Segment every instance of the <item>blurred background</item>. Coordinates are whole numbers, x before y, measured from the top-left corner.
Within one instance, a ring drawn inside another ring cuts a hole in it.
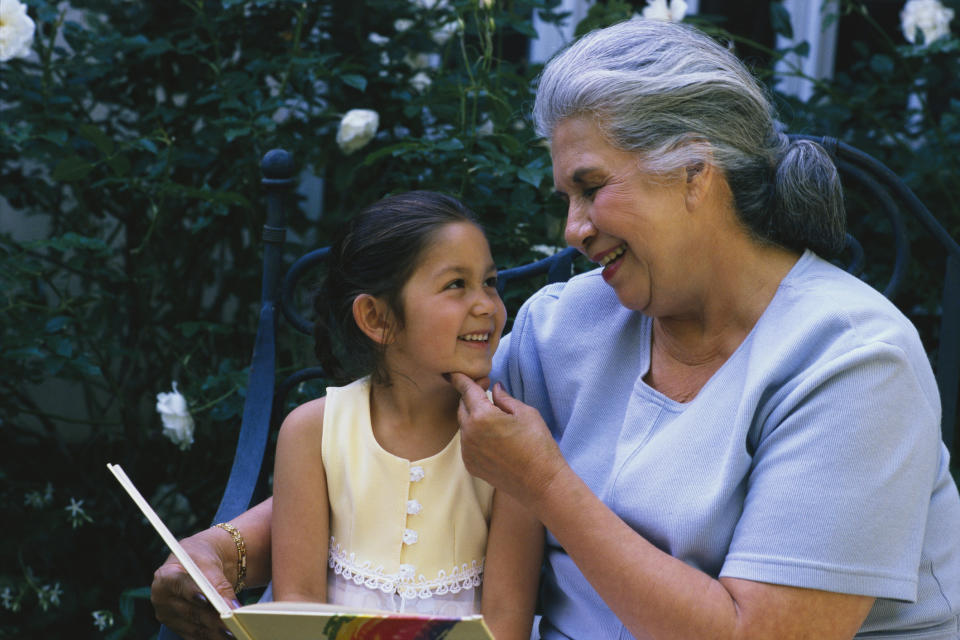
[[[120,463],[178,536],[209,525],[231,465],[239,424],[259,302],[264,191],[258,164],[266,151],[281,147],[293,153],[298,183],[288,202],[287,259],[328,242],[332,231],[359,208],[393,192],[422,188],[452,193],[477,212],[489,232],[497,265],[513,267],[562,248],[563,204],[553,198],[549,152],[532,131],[529,116],[537,73],[548,56],[582,32],[636,15],[694,23],[731,47],[771,89],[787,132],[835,136],[873,155],[902,176],[955,238],[960,237],[960,75],[957,0],[699,0],[606,0],[163,0],[0,0],[0,522],[0,638],[149,638],[156,632],[147,587],[166,550],[104,468],[107,461]],[[931,345],[935,342],[943,264],[911,228],[915,266],[896,303],[907,311]],[[879,271],[893,247],[878,241],[889,226],[869,205],[850,201],[851,223]],[[309,340],[290,336],[279,343],[279,374],[313,362]],[[289,402],[297,403],[320,391],[306,384]],[[521,292],[506,302],[515,312]]]

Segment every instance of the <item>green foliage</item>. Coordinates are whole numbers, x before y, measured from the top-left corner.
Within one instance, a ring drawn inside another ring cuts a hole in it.
[[[507,265],[532,258],[531,242],[562,244],[560,209],[546,205],[551,184],[548,152],[534,137],[528,118],[534,69],[516,53],[535,9],[550,19],[550,0],[519,0],[486,8],[474,1],[400,3],[393,1],[185,0],[175,3],[75,0],[70,11],[54,1],[27,0],[37,31],[32,56],[3,63],[0,84],[4,115],[0,122],[0,192],[12,208],[47,227],[36,239],[24,240],[5,225],[0,237],[0,426],[4,435],[0,511],[7,525],[0,561],[0,637],[148,637],[156,630],[144,590],[166,552],[107,475],[105,462],[120,462],[179,535],[208,523],[227,475],[237,434],[260,291],[259,233],[263,219],[259,161],[268,148],[291,150],[298,165],[326,178],[323,218],[301,205],[290,212],[291,256],[304,246],[326,244],[330,231],[357,209],[391,192],[416,188],[443,190],[468,201],[492,231],[497,259]],[[176,379],[196,421],[195,444],[185,452],[163,437],[154,404]],[[360,151],[347,155],[334,142],[340,118],[353,108],[375,109],[381,118],[378,136]],[[308,344],[281,344],[282,366],[310,364]],[[421,71],[433,81],[419,92],[410,82]]]

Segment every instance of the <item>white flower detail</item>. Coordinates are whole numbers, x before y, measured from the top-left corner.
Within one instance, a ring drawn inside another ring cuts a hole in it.
[[[449,5],[447,0],[413,0],[413,4],[420,9],[423,9],[429,11],[447,8]]]
[[[37,593],[39,604],[42,610],[46,611],[51,607],[56,607],[60,605],[60,597],[63,593],[59,581],[53,585],[45,585],[41,586]]]
[[[373,44],[379,46],[385,45],[389,43],[389,38],[374,32],[371,32],[368,36],[368,40]]]
[[[420,70],[429,68],[435,66],[431,54],[421,52],[421,53],[412,54],[408,53],[403,60],[412,70]]]
[[[93,623],[96,628],[101,631],[113,626],[114,620],[112,612],[105,610],[92,611]]]
[[[402,564],[399,566],[398,577],[401,579],[409,579],[414,577],[415,573],[415,566],[410,564]]]
[[[917,38],[917,29],[922,33],[924,44],[928,45],[939,38],[949,35],[950,31],[949,24],[955,14],[954,10],[946,7],[938,0],[907,0],[901,12],[901,28],[906,39],[911,43],[915,43]]]
[[[451,37],[460,31],[462,22],[455,20],[446,23],[431,32],[431,37],[434,42],[441,46],[445,44]]]
[[[414,21],[409,19],[397,19],[394,23],[394,27],[396,31],[401,33],[407,31],[414,25]]]
[[[20,604],[19,597],[16,597],[10,587],[6,586],[0,594],[0,602],[5,609],[15,612],[20,609]]]
[[[425,477],[425,473],[422,466],[417,465],[409,468],[410,480],[412,482],[417,482],[421,480]]]
[[[84,501],[71,497],[70,502],[70,505],[64,508],[69,512],[69,518],[73,529],[76,528],[85,522],[93,522],[92,518],[86,513],[82,506]]]
[[[336,138],[336,142],[344,153],[350,154],[358,150],[370,142],[376,134],[379,124],[379,116],[377,112],[369,109],[352,109],[347,112],[341,120]]]
[[[48,482],[42,495],[39,491],[32,491],[25,494],[24,503],[26,505],[38,509],[51,503],[53,498],[53,488],[52,483]]]
[[[407,501],[406,512],[410,515],[416,515],[420,513],[422,509],[422,505],[418,500],[413,499]]]
[[[479,0],[479,5],[483,8],[489,10],[493,8],[494,4],[494,0]]]
[[[669,0],[669,7],[666,0],[648,0],[647,6],[642,9],[642,17],[645,19],[651,19],[678,22],[683,20],[687,10],[687,3],[683,0]]]
[[[182,450],[188,450],[194,441],[194,421],[189,411],[186,399],[177,389],[177,382],[172,382],[172,392],[158,393],[157,398],[156,410],[160,413],[163,424],[163,434]]]
[[[423,93],[431,86],[432,82],[431,78],[424,71],[420,71],[411,78],[409,82],[412,88],[419,93]]]
[[[540,253],[548,257],[557,253],[562,249],[559,247],[549,245],[539,244],[537,245],[533,245],[529,248],[535,252]]]
[[[403,543],[407,545],[411,545],[415,544],[418,540],[418,532],[412,529],[405,529],[402,538]]]
[[[477,137],[484,137],[488,136],[493,135],[494,131],[494,125],[491,120],[487,119],[481,125],[477,127],[476,132]]]
[[[29,56],[35,33],[35,23],[27,13],[27,7],[18,0],[0,0],[0,62],[5,62],[15,58],[24,58]]]

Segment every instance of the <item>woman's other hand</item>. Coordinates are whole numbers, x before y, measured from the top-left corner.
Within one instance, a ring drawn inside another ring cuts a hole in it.
[[[465,466],[471,474],[487,481],[497,489],[504,491],[529,508],[533,508],[544,494],[551,481],[566,464],[548,428],[537,410],[510,396],[500,384],[494,385],[491,402],[483,388],[465,375],[453,372],[450,377],[451,383],[461,395],[458,417],[462,435],[462,453]]]
[[[163,624],[186,640],[212,640],[232,637],[224,626],[218,613],[202,594],[199,588],[175,556],[170,555],[164,563],[155,571],[151,588],[151,599],[157,619]],[[233,583],[225,576],[225,568],[218,551],[222,531],[209,529],[182,540],[181,544],[214,587],[233,608],[239,606],[233,588]]]

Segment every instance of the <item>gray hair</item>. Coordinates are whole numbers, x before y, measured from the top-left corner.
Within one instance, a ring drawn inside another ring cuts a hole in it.
[[[560,122],[571,117],[593,117],[603,135],[616,148],[637,153],[647,171],[660,176],[707,163],[719,168],[727,179],[741,223],[755,239],[801,250],[808,248],[827,256],[841,252],[845,243],[845,217],[842,191],[836,168],[824,148],[810,141],[791,141],[778,130],[774,109],[764,89],[737,57],[704,33],[688,25],[658,20],[634,19],[588,33],[550,60],[539,79],[533,115],[538,134],[549,139]]]

